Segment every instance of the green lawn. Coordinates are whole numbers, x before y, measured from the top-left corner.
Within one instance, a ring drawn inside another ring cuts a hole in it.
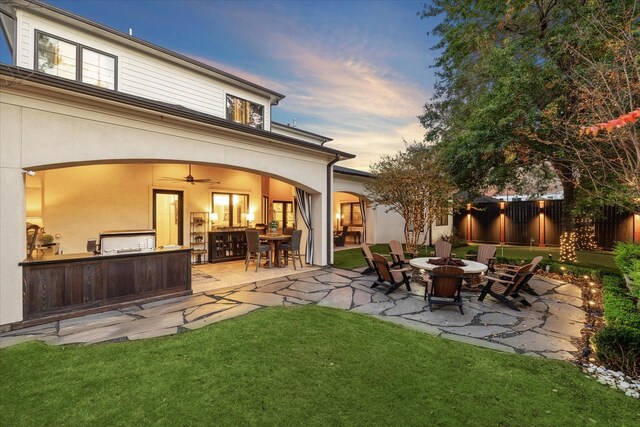
[[[550,253],[556,262],[559,258],[559,248],[553,247],[533,247],[530,251],[529,247],[515,246],[497,246],[497,251],[496,256],[524,260],[530,260],[536,256],[542,255],[546,261]],[[596,252],[578,251],[577,254],[578,261],[577,265],[585,267],[598,268],[602,268],[613,271],[618,271],[618,270],[611,252]],[[340,268],[351,269],[366,266],[360,247],[336,252],[334,258],[334,265]],[[477,245],[468,245],[470,246],[456,248],[452,251],[456,256],[463,257],[466,252],[473,248],[477,249]],[[383,254],[388,254],[388,244],[376,244],[371,247],[372,252],[377,252]],[[420,256],[425,256],[427,253],[427,249],[422,248]]]
[[[576,366],[561,362],[496,352],[429,336],[367,316],[314,306],[270,308],[178,336],[134,342],[58,348],[32,343],[0,350],[0,426],[88,425],[420,425],[478,425],[531,426],[640,425],[640,403],[585,377]]]

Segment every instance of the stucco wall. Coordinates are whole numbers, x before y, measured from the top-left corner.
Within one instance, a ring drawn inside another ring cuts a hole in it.
[[[38,171],[61,167],[107,163],[184,163],[207,164],[265,175],[299,186],[312,194],[312,204],[315,264],[327,265],[326,179],[328,155],[205,125],[94,99],[85,99],[66,92],[19,83],[1,88],[0,99],[1,126],[0,203],[2,212],[0,242],[0,325],[22,320],[22,302],[21,268],[17,265],[25,256],[25,187],[23,170],[32,169]],[[130,225],[138,221],[145,227],[144,218],[138,219],[138,212],[148,209],[149,189],[129,188],[131,180],[144,172],[145,168],[122,170],[128,178],[112,178],[121,186],[119,192],[108,190],[111,203],[116,204],[123,201],[135,207],[128,215],[137,218],[125,221]],[[69,179],[67,183],[87,195],[92,185],[108,184],[109,177],[104,175],[93,183]],[[102,228],[95,223],[72,244],[76,247]],[[59,206],[66,203],[70,211],[80,198],[73,200],[52,200]],[[55,232],[57,220],[52,219],[48,231]],[[63,232],[62,244],[72,237]],[[136,201],[129,200],[128,191],[135,194]],[[137,202],[140,196],[146,203]]]

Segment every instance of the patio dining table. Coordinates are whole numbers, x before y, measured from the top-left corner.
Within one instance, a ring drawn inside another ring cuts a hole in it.
[[[269,242],[272,246],[273,258],[273,265],[279,268],[283,267],[280,255],[280,244],[283,242],[290,241],[292,237],[291,235],[277,234],[260,234],[259,236],[260,240],[265,240]]]

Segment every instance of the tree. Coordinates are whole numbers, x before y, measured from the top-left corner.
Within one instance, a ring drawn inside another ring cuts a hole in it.
[[[373,202],[375,206],[384,206],[389,210],[399,213],[405,221],[404,232],[407,251],[416,253],[419,246],[424,245],[428,234],[428,227],[442,211],[451,209],[451,197],[455,190],[448,178],[446,172],[442,167],[432,148],[423,143],[406,144],[405,150],[399,152],[392,156],[383,156],[380,161],[371,165],[370,169],[374,177],[366,186],[368,196]]]
[[[637,211],[640,204],[640,4],[628,6],[623,2],[611,4],[600,2],[593,2],[593,7],[581,20],[581,25],[574,25],[575,42],[567,44],[566,53],[575,57],[577,64],[571,77],[576,94],[578,112],[576,121],[565,128],[567,144],[580,171],[582,189],[592,196],[609,204]]]
[[[435,0],[422,11],[422,18],[443,15],[443,21],[432,30],[441,40],[434,48],[443,49],[436,63],[438,70],[434,98],[426,103],[424,114],[419,118],[427,131],[425,139],[436,143],[455,184],[472,196],[482,194],[492,188],[511,188],[516,191],[533,195],[540,194],[555,176],[560,182],[564,193],[561,243],[563,260],[576,260],[572,245],[575,239],[573,213],[581,174],[568,141],[566,129],[578,122],[580,111],[575,81],[571,78],[579,62],[577,56],[567,55],[567,47],[575,44],[574,24],[580,26],[591,7],[583,0],[514,0],[507,2],[500,0]],[[634,0],[624,0],[624,4],[632,4]]]

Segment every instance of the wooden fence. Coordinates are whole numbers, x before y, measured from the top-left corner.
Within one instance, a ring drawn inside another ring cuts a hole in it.
[[[454,213],[453,226],[470,242],[498,244],[499,243],[517,245],[555,246],[559,245],[561,230],[561,223],[563,204],[563,200],[548,200],[544,201],[521,201],[481,203],[460,210]],[[594,220],[595,236],[596,243],[600,248],[610,250],[616,241],[632,241],[640,244],[640,215],[620,211],[612,207],[604,207],[600,215],[596,215]]]

